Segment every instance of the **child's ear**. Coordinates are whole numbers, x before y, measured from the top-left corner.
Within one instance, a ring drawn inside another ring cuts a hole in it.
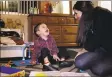
[[[37,31],[36,34],[39,35],[40,33],[41,32]]]

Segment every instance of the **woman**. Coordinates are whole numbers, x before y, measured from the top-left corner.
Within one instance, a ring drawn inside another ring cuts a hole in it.
[[[74,12],[75,18],[79,20],[79,30],[78,34],[77,41],[80,45],[83,48],[89,52],[85,52],[76,57],[75,62],[75,66],[80,69],[87,70],[85,69],[90,69],[93,73],[102,77],[102,76],[106,76],[112,74],[112,56],[111,58],[112,52],[112,35],[109,33],[112,33],[112,12],[106,9],[99,7],[93,7],[93,5],[91,1],[77,1],[73,8]]]

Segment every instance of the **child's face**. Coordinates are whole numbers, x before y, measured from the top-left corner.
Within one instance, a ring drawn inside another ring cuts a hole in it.
[[[46,24],[41,24],[38,29],[37,34],[40,36],[48,36],[49,34],[49,30]]]

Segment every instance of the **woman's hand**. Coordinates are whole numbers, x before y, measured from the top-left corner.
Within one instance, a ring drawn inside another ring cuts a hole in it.
[[[83,48],[81,48],[78,52],[78,53],[75,57],[75,58],[80,55],[86,52],[89,52]]]
[[[57,60],[55,61],[60,61],[60,59],[57,55],[53,55],[53,59]]]

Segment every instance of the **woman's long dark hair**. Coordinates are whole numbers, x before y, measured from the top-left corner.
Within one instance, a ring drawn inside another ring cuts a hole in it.
[[[94,7],[93,8],[93,3],[90,1],[77,1],[75,5],[73,7],[73,11],[75,9],[80,11],[84,13],[85,12],[91,11]]]
[[[81,20],[80,18],[79,25],[79,29],[78,33],[77,42],[81,44],[79,45],[83,45],[84,41],[85,43],[86,38],[86,34],[87,32],[93,24],[93,19],[92,14],[94,7],[93,8],[93,3],[90,1],[77,1],[75,5],[73,7],[73,11],[75,9],[81,11],[82,13]]]

